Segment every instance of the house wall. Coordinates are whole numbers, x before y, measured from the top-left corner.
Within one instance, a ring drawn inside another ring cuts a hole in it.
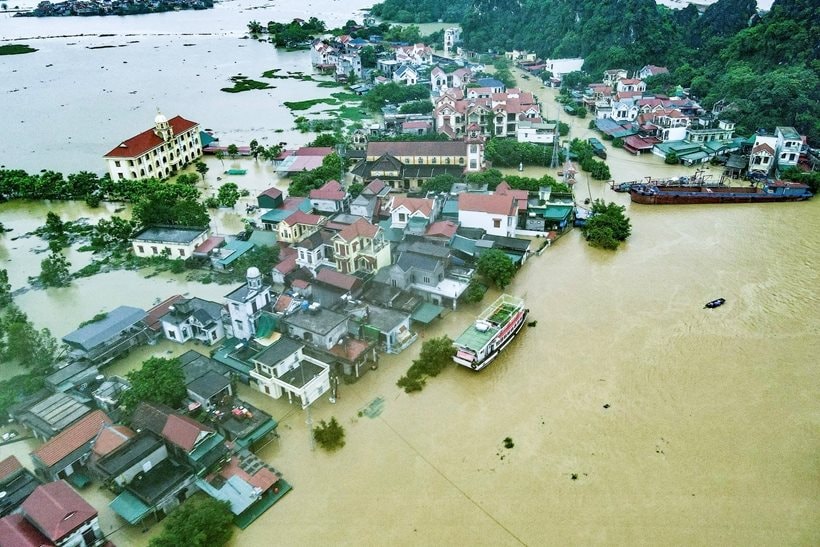
[[[320,199],[311,199],[311,204],[314,210],[322,212],[331,213],[340,212],[344,210],[343,201]]]
[[[106,158],[110,175],[113,180],[136,180],[148,177],[166,178],[179,169],[202,156],[202,147],[199,135],[199,124],[175,136],[170,140],[138,156],[127,158]]]
[[[516,216],[512,216],[473,211],[469,211],[459,210],[459,221],[462,226],[472,228],[483,228],[488,234],[509,237],[515,237]]]
[[[517,133],[516,137],[518,142],[526,142],[536,144],[552,144],[554,141],[555,135],[554,131],[550,131],[545,129],[541,129],[530,127],[522,127],[519,125],[517,129]]]
[[[86,543],[85,539],[83,535],[90,530],[97,541],[103,538],[103,533],[100,527],[98,517],[96,516],[81,525],[81,526],[62,539],[58,540],[55,544],[59,547],[91,547],[95,543]]]
[[[132,240],[132,249],[135,255],[141,257],[146,257],[159,256],[166,250],[168,258],[185,260],[191,257],[195,248],[206,240],[208,236],[207,232],[203,232],[192,241],[184,244],[172,242],[164,242],[141,240],[136,238]]]
[[[281,241],[292,243],[296,243],[307,237],[319,229],[318,226],[301,224],[289,225],[285,220],[279,223],[277,229],[280,242]]]
[[[168,457],[167,447],[162,443],[158,448],[126,470],[119,475],[113,478],[113,481],[120,486],[124,486],[132,481],[137,474],[145,470],[145,465],[150,465],[149,468],[157,465]]]
[[[194,330],[200,327],[195,326],[193,317],[189,318],[177,325],[164,321],[162,323],[163,331],[166,339],[179,343],[184,343],[194,338],[208,345],[212,345],[225,336],[224,328],[221,321],[217,321],[215,326],[207,330],[202,329],[195,335]]]
[[[324,336],[300,327],[287,323],[288,334],[292,337],[301,340],[318,347],[328,350],[334,346],[347,332],[347,321],[343,321]]]
[[[244,303],[229,301],[228,308],[231,320],[233,336],[240,339],[245,340],[249,339],[255,335],[256,319],[261,311],[270,301],[270,294],[269,289],[265,288],[265,290],[259,292],[250,300]]]

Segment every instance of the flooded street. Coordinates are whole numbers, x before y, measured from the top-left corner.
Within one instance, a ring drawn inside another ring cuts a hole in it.
[[[236,532],[232,546],[281,545],[817,545],[820,541],[818,493],[820,440],[817,351],[820,346],[820,304],[816,271],[820,260],[820,202],[690,206],[641,206],[581,173],[575,190],[580,202],[588,194],[625,205],[633,227],[631,239],[615,253],[589,248],[576,229],[524,265],[507,291],[525,299],[537,326],[526,329],[490,367],[478,374],[454,365],[429,381],[423,392],[408,395],[395,386],[426,339],[444,334],[455,338],[471,321],[482,305],[461,307],[425,331],[421,340],[398,356],[382,356],[379,367],[353,385],[342,385],[336,405],[324,398],[311,408],[312,423],[335,416],[346,429],[346,446],[333,455],[311,446],[307,416],[300,408],[240,386],[240,394],[278,419],[281,438],[262,449],[259,455],[280,470],[295,489],[246,530]],[[268,45],[229,39],[191,37],[200,44],[187,49],[171,36],[167,50],[141,45],[158,68],[173,66],[182,72],[150,96],[122,102],[127,84],[89,70],[102,86],[121,91],[99,101],[97,114],[79,106],[53,106],[55,121],[77,116],[82,132],[58,121],[50,134],[32,111],[46,95],[29,94],[26,105],[11,105],[10,142],[21,142],[19,158],[2,152],[7,167],[103,170],[101,155],[118,140],[144,128],[159,105],[168,116],[184,107],[190,118],[241,137],[277,128],[275,102],[319,96],[315,84],[284,79],[265,101],[256,93],[220,94],[217,81],[241,70],[231,62],[205,83],[190,79],[189,69],[173,62],[214,42],[240,61],[236,42],[270,58],[242,57],[242,72],[278,67],[283,59]],[[75,281],[70,288],[27,292],[14,299],[39,328],[48,327],[59,338],[98,312],[124,304],[146,307],[177,292],[219,301],[232,286],[204,285],[162,276],[146,279],[137,272],[121,271]],[[23,287],[43,257],[30,251],[46,246],[39,238],[9,240],[44,223],[46,210],[55,210],[64,219],[110,215],[118,205],[105,204],[95,211],[80,203],[32,204],[17,202],[0,205],[0,222],[15,230],[0,238],[0,268],[8,268],[13,288]],[[606,144],[614,181],[693,173],[693,168],[665,165],[657,156],[631,156]],[[104,530],[117,545],[147,545],[157,526],[147,534],[112,515],[106,504],[110,498],[94,484],[83,492],[100,511]],[[122,375],[151,355],[171,356],[196,347],[165,343],[137,350],[105,371]],[[93,67],[95,55],[133,55],[146,89],[163,80],[129,47],[77,52],[81,66]],[[249,173],[233,180],[253,193],[279,181],[267,164],[237,159]],[[1,71],[14,62],[33,79],[48,73],[41,53],[0,59]],[[520,83],[538,94],[552,118],[559,109],[553,93],[531,78]],[[214,223],[224,232],[240,229],[243,207],[220,212]],[[342,23],[349,3],[315,0],[309,10],[336,13]],[[562,115],[560,120],[573,125],[569,138],[591,136],[588,121]],[[384,411],[372,419],[357,413],[377,397],[385,398]],[[60,56],[75,47],[49,40],[31,44]],[[25,441],[0,449],[0,456],[14,453],[30,466]],[[238,20],[274,18],[262,10],[233,14]],[[227,167],[211,157],[208,185]],[[702,304],[720,296],[728,300],[719,310],[704,310]],[[211,10],[220,22],[232,2]],[[522,174],[538,177],[555,170],[532,168]],[[74,268],[81,266],[84,253],[69,254]],[[210,12],[191,12],[180,17],[205,17]],[[3,91],[21,84],[3,80]]]

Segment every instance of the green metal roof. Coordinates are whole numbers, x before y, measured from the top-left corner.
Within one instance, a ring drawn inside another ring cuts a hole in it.
[[[567,219],[570,215],[574,207],[570,205],[549,205],[543,209],[543,217],[548,220],[557,221],[561,221]]]
[[[458,250],[467,254],[471,256],[475,256],[476,252],[476,244],[475,240],[456,235],[451,242],[451,248]]]
[[[222,435],[214,433],[214,435],[195,448],[189,453],[189,457],[194,461],[198,461],[210,452],[214,448],[223,443],[225,439]]]
[[[466,347],[475,351],[476,352],[480,351],[497,333],[499,329],[496,327],[489,327],[486,331],[482,332],[476,329],[475,324],[471,324],[455,341],[455,345]]]
[[[150,512],[150,507],[126,490],[114,499],[109,505],[112,510],[131,524],[136,524]]]
[[[264,493],[258,500],[242,513],[234,517],[234,522],[240,529],[245,529],[258,518],[268,509],[280,500],[286,494],[292,489],[291,485],[283,479],[280,479],[273,488]]]
[[[699,161],[710,157],[710,154],[702,151],[698,151],[679,156],[679,160],[690,161]]]
[[[428,324],[438,317],[445,308],[428,302],[424,302],[412,313],[411,318],[416,321],[426,324]]]
[[[243,448],[248,446],[266,435],[277,428],[278,424],[273,418],[265,421],[249,435],[241,439],[236,440],[237,445]]]
[[[280,222],[284,220],[294,213],[296,210],[274,209],[270,211],[261,216],[262,222],[270,222],[268,223]]]
[[[254,244],[246,241],[234,240],[229,242],[222,248],[221,252],[224,253],[228,251],[233,251],[227,256],[218,260],[218,263],[223,266],[227,266],[233,262],[245,253],[253,248]]]

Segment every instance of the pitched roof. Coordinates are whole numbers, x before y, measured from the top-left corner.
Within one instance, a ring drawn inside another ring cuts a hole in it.
[[[334,152],[334,147],[302,147],[294,151],[293,155],[300,156],[325,156],[330,154]]]
[[[41,547],[53,545],[49,540],[34,527],[22,514],[17,513],[6,516],[0,519],[0,545],[7,545],[15,547]]]
[[[184,298],[182,295],[175,295],[158,304],[147,311],[147,315],[144,321],[151,330],[158,331],[162,331],[162,325],[160,319],[161,317],[169,312],[171,307],[178,301]]]
[[[367,150],[367,156],[379,156],[388,153],[394,156],[466,156],[467,152],[466,144],[462,141],[373,141],[368,143]]]
[[[362,191],[362,194],[372,194],[376,195],[380,193],[387,185],[385,182],[377,178],[371,181]]]
[[[395,210],[403,206],[411,213],[418,211],[425,215],[426,217],[430,217],[432,214],[434,204],[433,200],[422,198],[413,198],[401,196],[395,196],[390,207],[391,211]]]
[[[756,146],[751,150],[752,154],[756,154],[762,152],[766,152],[771,155],[774,155],[774,151],[770,145],[764,143]]]
[[[458,196],[459,211],[466,211],[481,212],[511,216],[516,214],[516,200],[514,196],[498,194],[489,195],[477,194],[463,193]]]
[[[124,141],[105,155],[105,157],[120,157],[127,158],[136,157],[141,155],[164,143],[164,142],[154,131],[154,127]],[[176,116],[168,121],[173,131],[174,136],[199,125],[195,122],[187,120],[179,116]]]
[[[166,424],[168,418],[173,412],[172,408],[160,404],[148,402],[140,402],[137,406],[133,413],[131,423],[132,427],[137,431],[145,429],[160,436]]]
[[[377,234],[379,227],[362,218],[342,229],[337,235],[339,237],[349,242],[359,237],[372,238]]]
[[[97,516],[97,511],[89,504],[72,488],[65,481],[61,480],[38,486],[21,507],[22,511],[31,523],[38,529],[51,541],[57,542],[83,524]]]
[[[278,298],[274,307],[274,312],[282,313],[288,309],[293,301],[293,299],[290,295],[282,294]]]
[[[103,426],[112,424],[112,420],[101,410],[95,410],[84,417],[33,452],[32,455],[37,457],[43,464],[50,467],[58,463],[59,461],[95,438]]]
[[[19,460],[13,455],[6,458],[0,462],[0,481],[1,481],[14,473],[19,470],[24,468],[23,467]]]
[[[147,314],[143,309],[127,306],[120,306],[106,314],[105,318],[83,326],[68,334],[61,339],[65,342],[89,350],[106,341],[132,325],[146,318]]]
[[[344,200],[346,193],[339,182],[335,180],[330,180],[321,187],[310,191],[309,195],[310,199],[321,199],[337,201]]]
[[[282,191],[274,187],[271,187],[261,192],[257,197],[267,196],[274,199],[282,196]]]
[[[129,439],[136,435],[134,431],[127,427],[122,425],[104,425],[98,434],[94,442],[92,449],[93,453],[99,456],[103,456],[113,451],[124,443]]]
[[[297,224],[310,225],[317,225],[322,224],[325,219],[323,216],[306,213],[300,210],[298,210],[281,222],[289,226],[293,226]]]
[[[454,236],[458,228],[458,224],[448,220],[435,222],[429,226],[426,232],[426,236],[437,237],[443,237],[450,238]]]
[[[328,268],[326,268],[321,270],[317,273],[316,280],[332,286],[340,288],[349,291],[358,283],[361,283],[359,279],[353,276],[338,272]]]
[[[172,443],[186,451],[190,452],[195,446],[200,434],[214,431],[212,429],[186,416],[180,416],[176,414],[170,414],[162,431],[162,436]]]

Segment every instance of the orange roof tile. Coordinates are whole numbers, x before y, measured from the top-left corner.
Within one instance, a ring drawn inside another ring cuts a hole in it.
[[[94,439],[104,425],[109,425],[114,422],[101,410],[96,410],[90,413],[37,449],[32,454],[46,466],[52,466],[71,453]]]
[[[458,195],[458,202],[459,210],[477,212],[481,212],[511,216],[516,214],[516,200],[514,196],[496,194],[492,195],[463,193]]]
[[[154,127],[124,141],[105,155],[105,157],[121,157],[128,158],[137,157],[161,145],[164,141],[154,132]],[[174,136],[199,125],[195,122],[187,120],[179,116],[176,116],[168,121],[173,131]]]
[[[392,202],[391,211],[403,206],[411,213],[418,211],[420,212],[429,218],[432,214],[433,206],[434,202],[432,200],[424,198],[413,198],[401,196],[394,197]]]
[[[97,436],[92,449],[93,453],[99,456],[103,456],[113,451],[135,435],[134,431],[127,427],[122,425],[115,425],[111,426],[104,426]]]
[[[169,416],[162,433],[162,434],[168,441],[188,452],[193,449],[201,433],[206,432],[212,432],[212,429],[186,416],[181,416],[174,414]]]
[[[17,471],[24,468],[16,457],[12,455],[6,458],[0,462],[0,480],[3,480]]]
[[[82,525],[97,516],[97,511],[89,504],[72,488],[65,481],[62,480],[38,486],[21,506],[22,511],[31,522],[53,542],[58,542]]]
[[[379,228],[366,220],[366,219],[361,218],[341,230],[337,235],[349,243],[359,237],[371,238],[375,236]]]

